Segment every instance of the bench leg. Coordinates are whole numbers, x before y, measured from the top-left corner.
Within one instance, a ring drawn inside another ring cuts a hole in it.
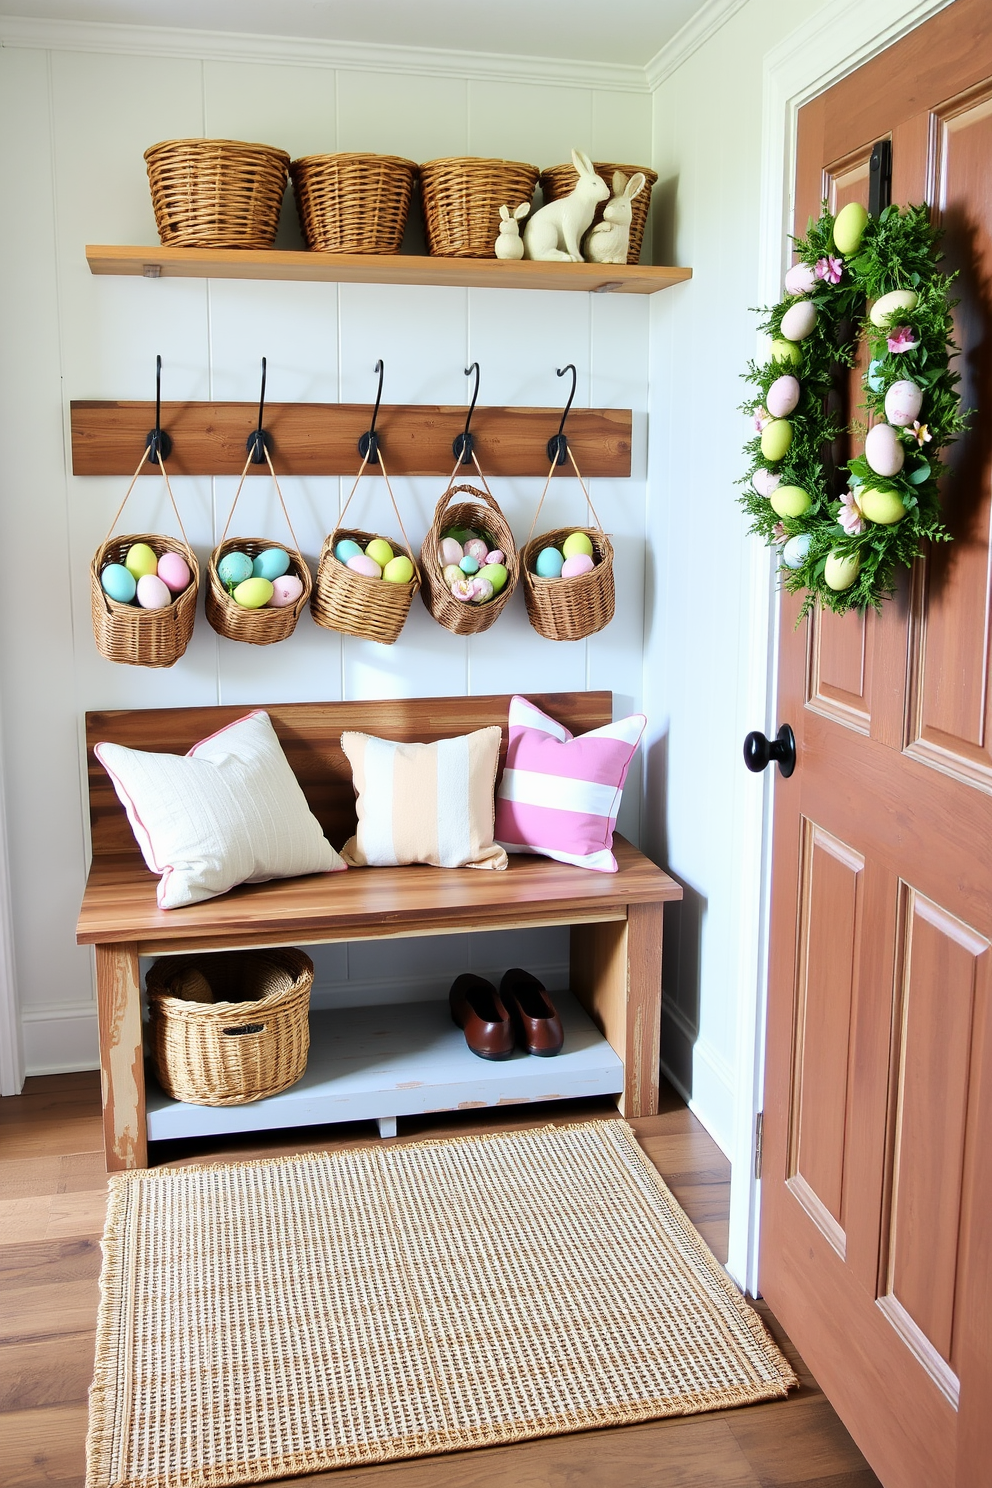
[[[131,943],[96,946],[96,966],[104,1135],[107,1168],[109,1172],[148,1167],[147,1148],[143,1048],[137,947]]]
[[[624,1063],[625,1089],[617,1104],[624,1115],[630,1117],[657,1114],[659,1098],[661,999],[662,904],[630,905],[626,921],[575,925],[571,929],[570,987]]]
[[[380,1138],[391,1138],[397,1136],[397,1118],[395,1117],[384,1117],[376,1119]]]

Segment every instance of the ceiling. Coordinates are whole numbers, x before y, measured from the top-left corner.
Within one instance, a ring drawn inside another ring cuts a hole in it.
[[[392,45],[537,58],[557,58],[643,67],[709,0],[0,0],[0,14],[38,19],[153,26],[358,43],[387,43]]]

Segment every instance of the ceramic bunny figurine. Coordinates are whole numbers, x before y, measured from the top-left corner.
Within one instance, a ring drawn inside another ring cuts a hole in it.
[[[621,264],[627,262],[633,201],[645,186],[646,178],[642,172],[637,172],[628,180],[623,172],[616,171],[613,176],[613,195],[604,208],[603,220],[588,231],[583,242],[583,251],[588,261],[604,264]]]
[[[610,193],[607,185],[596,173],[590,159],[580,151],[572,150],[571,158],[579,179],[569,196],[542,205],[527,224],[524,231],[525,257],[540,261],[561,260],[582,262],[581,240],[592,221],[597,203],[606,200]]]
[[[525,202],[520,204],[511,214],[507,204],[502,205],[499,209],[501,220],[499,228],[499,235],[495,243],[495,256],[502,260],[518,260],[524,257],[524,246],[519,234],[519,223],[530,211],[530,203]]]

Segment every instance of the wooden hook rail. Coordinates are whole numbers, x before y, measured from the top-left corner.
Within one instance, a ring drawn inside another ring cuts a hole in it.
[[[277,471],[284,475],[331,476],[354,474],[358,465],[358,439],[368,428],[372,410],[368,404],[266,403],[264,421]],[[246,459],[246,441],[257,424],[257,404],[246,402],[162,402],[161,425],[173,442],[167,466],[170,475],[240,475]],[[154,401],[72,401],[71,406],[72,469],[75,475],[131,475],[155,421]],[[448,477],[454,464],[452,443],[465,427],[465,406],[382,405],[376,425],[390,474]],[[547,443],[559,425],[561,408],[477,407],[472,420],[472,433],[480,465],[488,476],[546,476],[549,468]],[[631,410],[573,408],[568,416],[567,437],[583,475],[620,478],[631,476]],[[268,474],[265,464],[250,467],[249,474]],[[559,472],[568,476],[570,464]]]

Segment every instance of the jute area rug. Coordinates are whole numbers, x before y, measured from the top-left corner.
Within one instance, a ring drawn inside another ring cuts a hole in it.
[[[281,1160],[122,1174],[112,1178],[87,1447],[89,1488],[206,1488],[463,1449],[750,1403],[784,1395],[797,1382],[790,1367],[684,1215],[622,1120],[530,1131],[303,1155]]]

